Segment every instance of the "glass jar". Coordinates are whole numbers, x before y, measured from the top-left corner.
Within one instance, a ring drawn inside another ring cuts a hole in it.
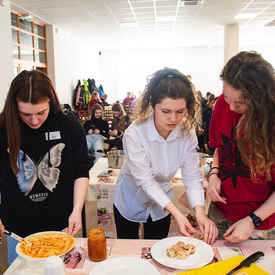
[[[100,261],[104,260],[107,256],[107,249],[106,240],[104,232],[104,230],[100,228],[94,228],[90,230],[88,234],[88,255],[91,261]]]

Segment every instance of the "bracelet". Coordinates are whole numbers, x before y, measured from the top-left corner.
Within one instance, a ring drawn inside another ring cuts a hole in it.
[[[210,176],[215,174],[216,175],[219,177],[219,173],[218,173],[212,172],[214,173],[210,173],[207,178],[207,181],[209,181],[209,178]]]
[[[209,170],[209,174],[213,169],[217,169],[220,170],[219,167],[211,167],[210,172]]]

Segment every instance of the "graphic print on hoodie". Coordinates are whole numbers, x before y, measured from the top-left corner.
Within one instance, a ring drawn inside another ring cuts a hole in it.
[[[49,152],[47,152],[40,162],[37,164],[34,163],[29,156],[25,154],[21,149],[19,152],[18,160],[18,164],[20,171],[16,175],[20,190],[25,193],[26,197],[32,189],[38,177],[43,184],[49,191],[53,192],[53,190],[56,186],[58,182],[60,171],[57,167],[61,164],[61,155],[62,151],[65,147],[65,143],[59,143],[52,147]]]

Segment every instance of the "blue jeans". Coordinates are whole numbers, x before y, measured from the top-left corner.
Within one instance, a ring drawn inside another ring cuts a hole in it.
[[[99,158],[103,156],[104,144],[103,136],[100,134],[93,133],[86,136],[88,148],[88,150],[93,149],[94,149],[95,153],[95,158],[94,163],[96,163],[96,162]]]
[[[7,236],[7,240],[8,256],[8,264],[11,265],[13,261],[17,258],[18,254],[16,252],[16,246],[18,243],[18,241],[9,236]]]

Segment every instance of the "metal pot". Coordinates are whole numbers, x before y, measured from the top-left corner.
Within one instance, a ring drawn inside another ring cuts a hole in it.
[[[117,169],[121,168],[123,163],[125,159],[124,151],[122,150],[115,150],[107,152],[108,163],[109,167]]]

